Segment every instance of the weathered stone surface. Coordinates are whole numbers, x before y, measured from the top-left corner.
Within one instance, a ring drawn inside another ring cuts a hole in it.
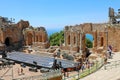
[[[39,46],[41,48],[47,48],[51,45],[49,45],[48,36],[46,31],[45,28],[41,27],[37,27],[39,28],[26,28],[24,32],[25,45],[29,45],[28,46],[30,45],[35,46]]]
[[[73,50],[77,52],[79,52],[81,49],[84,53],[85,49],[85,34],[89,34],[93,35],[93,47],[94,51],[97,51],[98,48],[101,47],[104,49],[106,49],[108,45],[111,45],[113,48],[113,50],[118,51],[120,51],[120,44],[119,46],[120,40],[120,25],[111,25],[106,23],[96,24],[88,23],[84,23],[86,24],[82,24],[75,26],[66,26],[64,30],[65,38],[64,36],[65,43],[64,43],[65,45],[60,48],[66,50],[71,50],[71,51]]]
[[[10,22],[7,18],[1,17],[0,18],[0,43],[2,44],[6,44],[4,45],[8,48],[7,49],[13,50],[11,49],[16,49],[16,50],[22,47],[23,46],[27,46],[31,45],[32,47],[32,45],[41,46],[41,48],[47,48],[49,47],[48,36],[46,31],[44,27],[39,27],[35,29],[29,26],[29,22],[27,21],[22,20],[17,23],[17,24]]]

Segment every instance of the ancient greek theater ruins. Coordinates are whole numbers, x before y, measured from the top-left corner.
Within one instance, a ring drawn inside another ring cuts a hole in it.
[[[15,23],[13,18],[10,20],[9,18],[0,16],[0,80],[120,80],[120,75],[119,77],[120,71],[120,39],[120,10],[119,8],[117,13],[116,13],[113,8],[109,8],[108,15],[109,19],[108,22],[104,23],[85,23],[74,25],[66,25],[64,28],[64,44],[63,42],[62,44],[60,40],[60,46],[51,46],[50,44],[49,37],[46,28],[41,26],[39,27],[35,27],[30,25],[29,21],[20,20],[19,22]],[[86,45],[86,34],[91,34],[93,37],[93,47],[89,49]]]

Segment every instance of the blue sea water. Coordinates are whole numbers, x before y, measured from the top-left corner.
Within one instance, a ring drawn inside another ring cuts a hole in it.
[[[89,40],[93,41],[93,36],[90,34],[86,34],[86,38],[91,39]]]
[[[54,29],[56,30],[52,29],[48,29],[47,31],[48,35],[49,36],[54,33],[62,31],[59,29]]]

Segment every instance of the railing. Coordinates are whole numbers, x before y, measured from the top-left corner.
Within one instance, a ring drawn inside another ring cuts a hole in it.
[[[82,71],[83,72],[78,71],[78,73],[72,76],[68,77],[63,77],[63,80],[79,80],[79,79],[84,77],[96,71],[101,68],[104,64],[104,60],[102,59],[98,62],[97,60],[94,65],[88,69],[88,68]]]
[[[45,73],[41,74],[43,75],[32,76],[19,78],[13,79],[14,80],[48,80],[48,79],[57,77],[62,76],[61,71],[61,69],[57,70],[53,70],[49,72]]]

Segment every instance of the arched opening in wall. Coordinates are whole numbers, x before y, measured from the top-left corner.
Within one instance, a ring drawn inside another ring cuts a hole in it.
[[[68,45],[70,45],[70,34],[68,37]]]
[[[100,46],[102,47],[104,43],[104,39],[105,38],[101,37],[101,42]]]
[[[32,45],[32,34],[30,32],[28,35],[28,45]]]
[[[76,37],[74,35],[74,46],[76,43]]]
[[[91,48],[93,48],[93,35],[89,34],[86,34],[85,37],[85,41],[86,47]]]
[[[40,34],[40,39],[39,39],[41,43],[42,41],[42,36]]]
[[[36,42],[38,42],[38,36],[36,36]]]
[[[5,44],[7,47],[11,45],[12,41],[13,40],[9,37],[8,36],[5,40]]]

